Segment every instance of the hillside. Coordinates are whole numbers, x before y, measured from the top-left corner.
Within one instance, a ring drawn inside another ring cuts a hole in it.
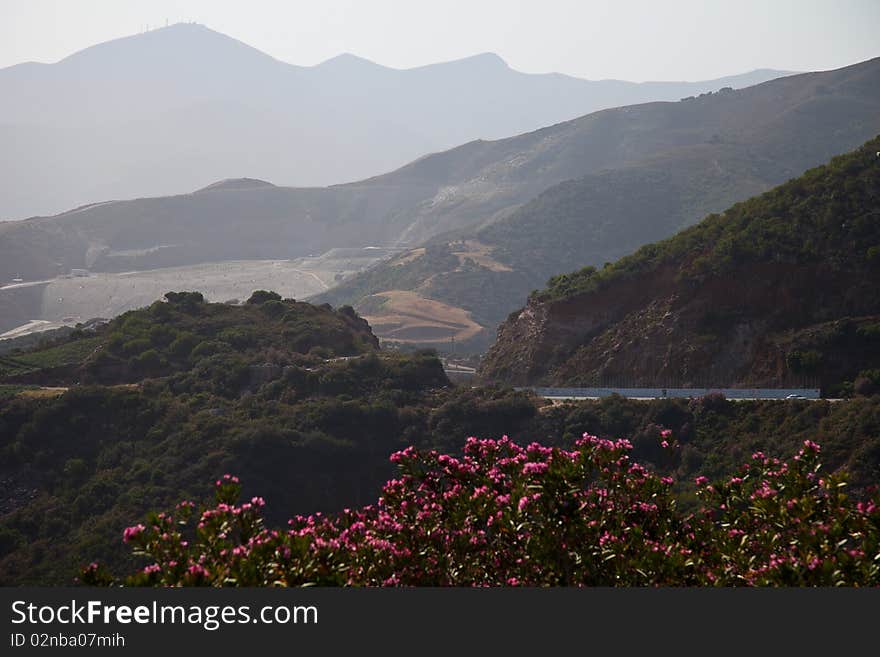
[[[497,139],[563,121],[603,108],[657,100],[672,100],[729,86],[738,88],[776,78],[786,72],[763,70],[702,82],[653,82],[637,84],[611,80],[588,81],[557,74],[524,74],[509,68],[501,58],[491,53],[405,70],[392,69],[351,55],[342,55],[312,67],[284,63],[239,41],[196,24],[179,24],[91,46],[52,64],[28,62],[0,70],[0,151],[13,155],[0,160],[0,220],[57,212],[97,200],[176,194],[203,187],[215,180],[247,175],[287,185],[308,186],[342,183],[391,170],[425,153],[439,151],[478,138]]]
[[[568,448],[585,432],[606,438],[631,437],[637,461],[681,480],[677,493],[684,508],[694,503],[693,481],[700,473],[714,478],[729,475],[756,450],[783,457],[808,439],[822,441],[824,465],[831,471],[844,466],[852,473],[850,492],[855,496],[876,481],[880,468],[877,427],[880,420],[880,396],[860,397],[840,402],[730,402],[718,399],[634,401],[617,397],[552,407],[522,393],[491,389],[447,388],[437,360],[427,355],[401,356],[387,354],[289,369],[281,378],[267,381],[239,397],[218,396],[204,389],[189,389],[172,380],[125,387],[77,387],[62,395],[0,397],[0,581],[5,585],[62,585],[71,583],[79,568],[97,559],[118,571],[137,567],[121,540],[123,529],[152,509],[169,508],[181,499],[202,500],[211,483],[230,471],[241,477],[246,498],[264,496],[268,520],[277,525],[298,514],[334,512],[371,502],[394,471],[388,455],[409,445],[459,454],[468,436],[532,438]],[[659,447],[659,428],[670,427],[680,448],[672,456]]]
[[[500,328],[497,341],[482,363],[480,374],[486,379],[514,383],[584,384],[616,377],[643,383],[733,385],[776,385],[785,381],[818,379],[827,394],[840,394],[855,385],[871,387],[877,383],[880,358],[880,297],[876,283],[880,278],[880,137],[855,150],[757,197],[735,205],[666,240],[643,247],[631,255],[599,269],[591,267],[552,278],[547,288],[532,295],[524,309],[512,314]]]
[[[534,290],[557,272],[613,261],[644,244],[667,237],[707,215],[762,192],[863,143],[880,131],[880,59],[832,72],[793,76],[738,91],[729,91],[671,104],[650,104],[600,112],[567,125],[570,132],[553,134],[564,140],[552,159],[508,154],[505,160],[519,165],[507,175],[545,176],[545,169],[564,168],[568,178],[540,191],[524,204],[493,215],[496,219],[470,228],[462,227],[430,240],[425,257],[414,251],[375,267],[316,298],[336,304],[345,302],[376,316],[376,296],[391,290],[411,291],[468,312],[486,329],[472,348],[479,350],[491,341],[496,326]],[[484,260],[456,253],[480,251]]]
[[[55,216],[0,223],[0,282],[12,279],[40,280],[81,268],[100,272],[145,269],[231,259],[264,258],[293,258],[333,248],[391,244],[412,245],[445,231],[481,224],[502,215],[558,182],[654,153],[666,147],[668,140],[701,140],[700,136],[670,134],[631,145],[627,133],[644,128],[619,119],[619,110],[594,114],[522,135],[496,141],[474,141],[445,152],[428,155],[393,172],[355,183],[322,188],[296,188],[225,181],[203,187],[194,193],[163,197],[94,203]],[[648,123],[661,133],[666,133],[666,105],[647,105]],[[606,139],[610,129],[617,139]]]
[[[391,263],[319,299],[337,305],[350,304],[395,335],[419,335],[421,320],[399,304],[378,315],[374,310],[383,299],[402,300],[404,291],[434,302],[429,324],[450,324],[450,330],[431,332],[432,339],[444,343],[455,335],[486,344],[496,326],[527,294],[560,270],[601,263],[653,239],[661,238],[704,215],[769,187],[858,144],[880,131],[879,59],[836,71],[791,76],[739,91],[726,91],[675,103],[657,103],[606,110],[508,139],[470,142],[452,150],[427,156],[388,174],[354,183],[323,188],[277,187],[258,179],[233,179],[190,194],[91,204],[56,216],[0,223],[0,281],[45,281],[81,268],[104,275],[236,260],[297,259],[343,247],[417,247],[434,236],[453,234],[475,244],[461,248],[440,237],[430,251],[443,254],[438,264],[419,262],[416,252]],[[4,300],[10,289],[0,290],[0,303],[15,312],[12,318],[0,317],[0,327],[8,331],[32,319],[62,320],[76,312],[51,313],[60,298],[73,298],[85,280],[24,294],[16,287],[14,300]],[[109,317],[133,295],[138,306],[152,302],[150,284],[107,275],[85,291],[95,312],[78,318]],[[304,282],[285,294],[300,297],[319,291],[338,278],[331,272],[327,283],[294,271]],[[196,290],[200,273],[171,271],[177,286]],[[546,218],[554,218],[547,230],[534,231]],[[271,277],[259,286],[276,287]],[[471,321],[485,330],[472,332]],[[669,210],[655,217],[657,207]],[[113,296],[113,303],[95,303]]]
[[[2,585],[70,585],[81,566],[97,559],[118,571],[137,567],[121,538],[123,529],[151,509],[203,497],[206,484],[232,471],[243,479],[246,497],[264,496],[268,520],[276,524],[298,514],[339,511],[371,502],[394,471],[388,455],[409,445],[458,454],[468,436],[540,437],[545,443],[569,447],[584,431],[605,437],[630,436],[640,461],[682,479],[679,495],[684,506],[693,502],[693,478],[697,475],[724,476],[754,449],[784,456],[808,437],[821,439],[827,467],[850,469],[854,495],[876,480],[880,459],[876,443],[880,396],[859,396],[843,402],[727,402],[721,399],[632,401],[616,397],[558,407],[523,392],[493,388],[451,387],[436,356],[421,351],[410,355],[379,351],[367,325],[347,308],[338,310],[278,299],[270,292],[257,292],[245,305],[207,304],[194,293],[170,293],[167,301],[127,314],[100,327],[76,331],[20,352],[0,355],[0,579]],[[681,447],[672,459],[658,447],[659,427],[672,428]]]
[[[275,293],[258,291],[243,305],[208,303],[196,292],[169,293],[147,308],[128,312],[109,322],[84,330],[76,330],[49,343],[18,353],[4,353],[0,358],[0,383],[36,383],[62,386],[85,384],[125,384],[153,378],[198,371],[205,377],[215,370],[224,376],[229,394],[246,387],[254,366],[317,355],[324,357],[348,357],[376,351],[379,346],[367,323],[348,308],[337,310],[283,299]]]
[[[388,476],[387,455],[399,446],[410,408],[449,383],[438,360],[429,354],[381,354],[367,323],[350,311],[279,299],[274,293],[260,291],[243,305],[208,304],[196,293],[169,293],[166,300],[90,329],[80,329],[25,350],[0,354],[0,582],[9,583],[70,583],[80,563],[95,553],[118,563],[126,557],[117,544],[121,524],[129,514],[142,514],[152,503],[194,493],[207,475],[214,479],[230,469],[253,476],[285,508],[304,512],[366,500]]]

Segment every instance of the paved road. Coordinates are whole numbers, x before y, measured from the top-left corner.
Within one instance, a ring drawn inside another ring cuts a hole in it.
[[[1,286],[0,285],[0,290],[6,290],[24,288],[45,284],[51,283],[54,279],[48,279],[46,280],[34,281],[30,281],[17,283],[13,283]]]

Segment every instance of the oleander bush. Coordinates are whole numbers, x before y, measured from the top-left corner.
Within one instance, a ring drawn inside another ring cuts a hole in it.
[[[785,462],[757,451],[735,476],[712,482],[701,476],[696,482],[699,505],[686,513],[679,508],[671,477],[657,475],[631,459],[632,444],[584,434],[570,450],[533,443],[524,448],[505,437],[497,441],[469,438],[460,457],[410,447],[391,455],[401,474],[386,484],[376,504],[331,515],[296,516],[285,530],[265,527],[262,497],[239,503],[239,479],[228,474],[216,482],[216,503],[200,510],[186,500],[172,511],[149,515],[145,522],[125,529],[123,538],[147,564],[123,580],[128,585],[298,586],[305,585],[404,586],[737,586],[859,586],[880,584],[880,496],[875,488],[862,500],[849,498],[844,474],[823,474],[819,446],[808,439],[793,458]],[[82,580],[90,584],[111,583],[114,579],[96,563],[82,571]],[[678,450],[668,430],[659,436],[662,450]]]

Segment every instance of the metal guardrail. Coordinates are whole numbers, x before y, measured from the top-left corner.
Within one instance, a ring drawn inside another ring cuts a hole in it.
[[[599,398],[617,394],[630,398],[695,398],[713,394],[720,394],[729,399],[786,399],[790,398],[821,399],[820,390],[816,388],[605,388],[599,387],[575,388],[521,387],[516,390],[530,390],[540,396],[550,398]]]

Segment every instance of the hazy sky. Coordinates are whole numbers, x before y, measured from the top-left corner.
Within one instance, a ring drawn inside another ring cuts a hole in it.
[[[613,78],[632,80],[689,80],[706,79],[763,67],[804,71],[834,68],[880,55],[880,0],[283,0],[0,0],[0,68],[24,61],[53,62],[84,47],[165,24],[192,20],[234,37],[287,62],[309,66],[342,52],[350,52],[388,66],[406,68],[493,50],[513,67],[524,72],[561,72],[590,79]]]

